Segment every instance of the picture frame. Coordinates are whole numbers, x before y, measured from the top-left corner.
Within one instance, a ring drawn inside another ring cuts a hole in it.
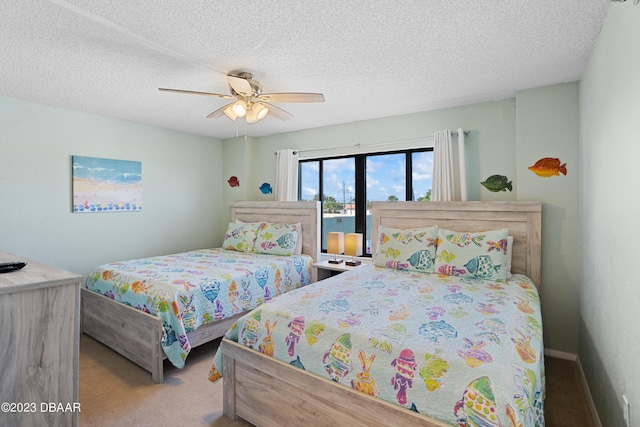
[[[140,161],[121,160],[80,156],[72,156],[72,175],[73,213],[127,212],[136,212],[142,210],[142,165]]]

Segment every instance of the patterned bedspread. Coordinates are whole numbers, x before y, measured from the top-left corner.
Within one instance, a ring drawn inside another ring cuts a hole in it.
[[[162,346],[168,358],[176,367],[181,368],[191,348],[185,333],[206,323],[223,319],[251,309],[278,295],[311,283],[311,257],[305,255],[283,256],[243,253],[221,249],[205,249],[183,253],[110,263],[101,266],[86,279],[85,287],[122,303],[159,317],[163,324]]]
[[[540,302],[536,288],[526,276],[516,274],[506,283],[411,272],[368,266],[364,266],[281,296],[243,316],[227,333],[226,337],[266,354],[326,378],[453,425],[472,426],[543,426],[544,368]],[[209,377],[213,382],[220,377],[221,352],[217,352]]]

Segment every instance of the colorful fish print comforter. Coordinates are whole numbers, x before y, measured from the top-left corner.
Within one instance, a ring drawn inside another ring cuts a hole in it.
[[[168,358],[176,367],[181,368],[191,348],[186,333],[206,323],[227,318],[252,309],[278,295],[311,283],[311,272],[312,258],[305,255],[283,256],[255,254],[218,249],[203,249],[184,253],[118,262],[102,265],[86,279],[86,288],[160,318],[163,325],[162,347]]]
[[[543,426],[544,371],[542,327],[539,296],[533,283],[525,276],[516,274],[505,283],[477,279],[402,271],[371,266],[364,266],[283,295],[242,316],[225,336],[253,349],[349,387],[455,426]],[[215,382],[221,375],[221,352],[217,352],[208,378]]]

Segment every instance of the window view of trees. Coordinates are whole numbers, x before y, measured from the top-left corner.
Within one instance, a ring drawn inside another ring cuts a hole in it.
[[[323,199],[323,212],[332,213],[339,213],[345,211],[345,204],[337,201],[335,198],[336,197],[324,195]],[[312,200],[317,201],[319,200],[319,196],[316,194]]]
[[[416,200],[419,201],[430,201],[431,199],[431,189],[429,189],[425,195],[425,196],[420,197]]]

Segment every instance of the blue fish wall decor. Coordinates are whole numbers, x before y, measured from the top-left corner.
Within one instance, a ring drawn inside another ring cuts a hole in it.
[[[271,194],[272,192],[272,188],[270,184],[265,182],[259,188],[260,191],[264,194]]]

